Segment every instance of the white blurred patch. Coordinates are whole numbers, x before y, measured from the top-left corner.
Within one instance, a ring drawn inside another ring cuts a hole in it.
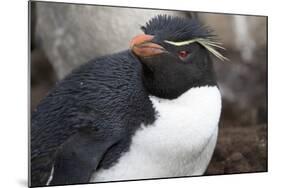
[[[256,43],[253,36],[250,32],[250,23],[252,22],[247,21],[247,17],[245,16],[233,16],[233,27],[235,35],[235,44],[238,50],[239,48],[241,55],[241,56],[244,61],[250,61],[252,60],[254,51],[256,47]]]

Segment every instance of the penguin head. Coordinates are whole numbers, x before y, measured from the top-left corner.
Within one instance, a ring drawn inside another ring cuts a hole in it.
[[[198,87],[206,85],[215,85],[216,83],[213,73],[212,62],[210,55],[211,53],[222,60],[227,59],[219,53],[215,48],[222,48],[219,43],[214,40],[215,37],[209,29],[193,19],[188,19],[177,17],[173,17],[165,15],[160,15],[153,18],[149,21],[141,28],[144,32],[144,34],[140,34],[133,38],[130,44],[130,49],[139,59],[143,65],[143,78],[145,86],[149,93],[158,97],[171,99],[176,98],[188,90],[193,87]]]

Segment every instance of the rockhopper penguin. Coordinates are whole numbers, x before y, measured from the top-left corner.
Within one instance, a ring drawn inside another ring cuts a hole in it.
[[[216,144],[221,106],[221,96],[216,83],[210,56],[212,54],[221,59],[227,59],[215,49],[222,48],[219,43],[215,41],[212,32],[195,20],[162,15],[153,18],[142,27],[144,33],[133,38],[130,44],[130,49],[116,54],[101,57],[81,66],[57,84],[53,90],[44,98],[32,114],[31,135],[31,186],[54,185],[153,178],[157,178],[202,175],[207,167]]]

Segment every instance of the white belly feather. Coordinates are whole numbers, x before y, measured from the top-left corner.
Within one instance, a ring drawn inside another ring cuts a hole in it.
[[[91,181],[95,182],[154,178],[183,176],[202,175],[206,169],[213,153],[217,138],[218,125],[221,109],[221,96],[217,86],[209,87],[199,87],[191,89],[176,99],[171,100],[161,99],[151,96],[150,98],[158,114],[157,118],[153,125],[143,126],[136,132],[132,139],[132,142],[128,152],[124,153],[117,162],[110,169],[102,169],[93,174]]]

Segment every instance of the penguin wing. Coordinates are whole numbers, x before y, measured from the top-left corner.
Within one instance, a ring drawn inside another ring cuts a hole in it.
[[[103,156],[110,147],[117,142],[118,139],[113,137],[109,137],[105,138],[105,136],[99,132],[88,127],[80,130],[61,145],[57,152],[51,176],[49,180],[50,185],[73,184],[81,183],[85,183],[89,182],[92,174],[97,168]]]
[[[31,133],[31,185],[35,186],[62,184],[72,184],[81,182],[85,183],[89,181],[91,174],[97,170],[97,167],[107,164],[107,160],[103,160],[103,155],[113,149],[111,146],[124,139],[125,132],[131,132],[142,123],[154,118],[147,114],[153,114],[153,110],[147,96],[146,91],[143,87],[141,73],[142,67],[140,63],[129,51],[125,51],[118,54],[97,59],[83,65],[74,71],[58,83],[40,103],[32,114]],[[145,113],[147,108],[151,113]]]

